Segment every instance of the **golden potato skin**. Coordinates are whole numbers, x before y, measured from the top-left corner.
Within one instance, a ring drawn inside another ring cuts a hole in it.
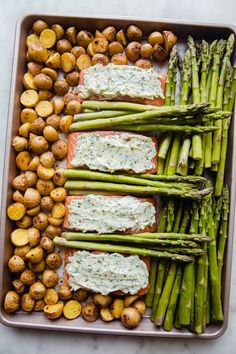
[[[109,46],[108,51],[109,49],[109,54],[111,57],[115,54],[119,53],[123,53],[124,49],[121,43],[117,41],[114,41],[110,43]]]
[[[105,308],[109,306],[112,300],[112,297],[109,295],[94,294],[93,296],[93,300],[96,305],[101,308]]]
[[[116,28],[113,26],[109,26],[107,27],[102,31],[102,35],[106,37],[107,40],[111,42],[115,40],[116,32]]]
[[[53,82],[52,78],[49,76],[43,73],[42,73],[35,75],[33,79],[33,82],[37,89],[44,90],[50,90],[52,88]]]
[[[39,160],[43,167],[48,168],[52,168],[54,166],[55,162],[55,158],[52,152],[50,151],[48,151],[46,152],[41,155],[40,156]],[[49,126],[47,127],[51,127],[51,128],[53,127]],[[53,128],[54,130],[56,129],[54,128]]]
[[[152,64],[150,60],[146,59],[138,59],[135,64],[135,66],[136,66],[143,69],[150,69],[152,66]]]
[[[42,196],[46,196],[51,194],[49,193],[54,189],[55,185],[54,184],[51,180],[47,180],[47,181],[39,179],[37,182],[36,187],[38,191],[39,191]]]
[[[70,288],[68,286],[64,285],[60,285],[58,289],[58,293],[59,299],[60,299],[64,301],[68,300],[72,298],[72,292]]]
[[[30,228],[32,225],[32,218],[30,216],[26,215],[24,215],[23,218],[17,221],[16,222],[16,223],[19,228],[26,229]]]
[[[40,204],[42,209],[47,212],[50,212],[52,210],[54,203],[53,199],[49,196],[46,196],[41,199],[41,204]]]
[[[31,263],[36,264],[34,263],[39,263],[43,258],[43,249],[39,246],[37,246],[33,248],[26,254],[26,259]]]
[[[40,262],[36,263],[27,262],[29,263],[28,264],[29,269],[33,271],[34,273],[39,274],[43,272],[45,270],[46,264],[43,258]]]
[[[84,48],[81,46],[76,46],[72,48],[71,52],[77,60],[77,57],[78,59],[80,55],[85,54],[86,54],[86,52],[85,48]]]
[[[162,47],[158,44],[155,44],[153,48],[153,57],[155,58],[157,62],[164,62],[168,56],[168,52]]]
[[[24,285],[31,285],[35,282],[36,278],[35,273],[31,270],[27,269],[25,270],[21,273],[20,279],[21,281]]]
[[[26,246],[16,247],[15,246],[14,254],[20,257],[25,261],[27,260],[26,258],[26,254],[30,251],[31,247],[30,245],[24,245]]]
[[[148,37],[148,43],[152,45],[153,47],[155,44],[162,45],[164,43],[164,39],[162,34],[160,32],[156,31],[152,32]]]
[[[15,151],[20,152],[28,148],[28,140],[26,138],[18,136],[16,136],[13,138],[12,145],[15,150]]]
[[[65,158],[67,156],[68,146],[66,142],[60,139],[58,140],[52,144],[51,150],[54,155],[56,159],[61,160]]]
[[[78,71],[74,70],[75,71],[72,71],[68,73],[67,72],[66,78],[65,78],[68,84],[73,87],[77,86],[79,83],[79,75]]]
[[[57,304],[53,305],[46,305],[44,308],[44,312],[48,319],[52,319],[51,320],[59,318],[62,315],[63,311],[64,304],[60,299]]]
[[[92,65],[101,64],[105,66],[106,65],[109,63],[109,59],[108,56],[100,53],[97,53],[93,55],[92,60]]]
[[[57,52],[62,55],[62,54],[67,52],[71,52],[72,48],[72,44],[66,39],[62,39],[58,40],[58,41],[56,45]]]
[[[52,126],[53,128],[57,130],[59,125],[60,119],[61,119],[59,115],[55,114],[54,114],[50,116],[46,119],[46,125],[48,126]],[[64,103],[62,100],[63,104],[64,106]]]
[[[43,311],[44,308],[46,304],[45,303],[44,299],[39,299],[41,300],[36,300],[35,303],[35,307],[34,305],[33,311],[40,312],[38,311]]]
[[[46,261],[46,265],[47,265],[49,269],[53,269],[53,270],[58,268],[60,267],[62,263],[62,259],[61,255],[57,252],[53,252],[49,254],[48,254],[45,261]]]
[[[36,228],[34,227],[32,227],[28,229],[28,238],[29,244],[32,248],[33,247],[39,244],[41,235],[40,236],[40,231]]]
[[[138,26],[134,25],[129,25],[127,29],[126,34],[127,37],[130,42],[134,41],[138,42],[141,41],[142,35],[142,31]]]
[[[17,273],[23,271],[25,267],[25,263],[23,259],[20,256],[14,255],[9,259],[8,264],[8,266],[9,268],[12,273]]]
[[[29,57],[30,55],[31,60],[42,63],[42,62],[46,62],[48,58],[48,54],[47,49],[46,50],[40,42],[36,42],[38,43],[33,43],[28,49]]]
[[[34,227],[40,230],[44,230],[48,225],[48,218],[46,214],[41,212],[33,218],[33,223]]]
[[[121,317],[121,321],[124,326],[129,329],[131,329],[136,328],[139,324],[141,320],[141,316],[137,309],[132,307],[127,307],[122,310]]]
[[[97,320],[99,316],[99,311],[97,306],[92,302],[91,302],[84,304],[82,307],[82,315],[83,319],[84,319],[89,322],[93,322]]]
[[[51,27],[52,30],[56,33],[57,39],[61,39],[63,37],[65,32],[62,26],[58,24],[53,24]]]
[[[47,151],[48,151],[49,146],[47,140],[42,136],[36,136],[31,140],[30,145],[30,147],[32,151],[36,154],[41,154]]]
[[[81,103],[77,100],[72,100],[70,101],[69,101],[66,107],[65,113],[68,115],[72,115],[72,116],[81,112],[82,108]]]
[[[22,295],[25,291],[25,287],[23,283],[22,283],[20,279],[14,279],[12,282],[12,284],[14,288],[14,290],[18,293],[16,294]]]
[[[140,54],[142,58],[147,59],[148,59],[152,56],[153,50],[153,48],[151,44],[147,43],[146,43],[142,45],[140,50]]]
[[[33,31],[38,35],[40,35],[42,31],[48,28],[49,27],[47,23],[45,21],[41,20],[36,20],[33,24]]]
[[[30,296],[35,300],[39,300],[43,298],[45,298],[44,297],[46,293],[46,287],[40,282],[38,281],[36,282],[30,286],[29,291]]]
[[[8,291],[5,296],[4,303],[4,309],[7,313],[11,313],[17,311],[19,309],[20,305],[20,296],[14,291]]]
[[[132,62],[132,63],[137,61],[140,57],[141,44],[139,42],[135,41],[131,42],[127,45],[125,52],[128,60]]]
[[[62,79],[58,80],[54,83],[54,91],[56,95],[62,96],[66,94],[69,90],[69,86],[66,80]]]
[[[40,245],[44,251],[45,250],[48,253],[53,252],[55,247],[54,248],[54,244],[52,240],[48,237],[47,236],[43,236],[40,241]]]
[[[111,62],[116,65],[126,65],[128,64],[128,60],[126,55],[123,53],[116,53],[118,54],[114,54],[111,59]]]
[[[58,186],[64,186],[65,182],[66,182],[66,178],[63,175],[63,171],[62,169],[58,169],[54,171],[56,172],[55,173],[53,178],[53,182]]]
[[[67,28],[66,33],[66,37],[72,44],[76,44],[76,40],[77,32],[75,27],[74,26],[70,26],[72,27]]]
[[[51,239],[52,239],[56,236],[61,236],[62,230],[63,229],[59,226],[56,226],[49,224],[45,231],[45,235]]]
[[[51,288],[55,287],[58,282],[59,279],[57,274],[54,270],[48,269],[46,269],[42,274],[41,279],[42,283],[48,288]]]
[[[39,205],[41,201],[41,196],[37,189],[31,188],[27,188],[24,195],[24,204],[26,208],[31,208],[35,207]]]
[[[81,31],[79,31],[77,35],[77,44],[82,47],[85,48],[87,48],[89,44],[90,43],[92,42],[94,38],[92,34],[90,32],[83,30]]]
[[[141,300],[138,300],[134,302],[132,306],[136,309],[137,309],[141,316],[145,314],[146,310],[146,306],[145,302]]]

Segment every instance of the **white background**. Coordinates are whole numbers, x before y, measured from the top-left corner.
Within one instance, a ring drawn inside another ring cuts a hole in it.
[[[149,17],[205,21],[231,24],[236,26],[236,0],[121,0],[117,1],[111,0],[0,0],[0,135],[0,171],[3,169],[5,137],[9,96],[14,37],[14,29],[17,19],[25,14],[41,12],[53,12],[59,15],[68,14],[75,16],[94,14],[101,15]],[[138,353],[146,354],[157,353],[207,354],[211,353],[218,354],[231,354],[236,352],[236,255],[234,249],[234,254],[229,325],[226,334],[217,340],[211,341],[192,340],[190,341],[148,338],[115,337],[49,332],[44,331],[24,330],[9,328],[0,325],[0,354],[21,354],[25,353],[36,354],[54,353],[59,354],[71,352],[88,354],[93,353],[127,354]],[[3,177],[0,172],[0,184]]]

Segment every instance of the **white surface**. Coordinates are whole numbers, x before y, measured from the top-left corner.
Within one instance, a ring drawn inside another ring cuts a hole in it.
[[[0,123],[1,138],[0,143],[0,172],[3,168],[3,154],[9,95],[15,24],[18,18],[28,13],[47,12],[56,12],[60,14],[71,14],[75,15],[92,14],[126,16],[153,17],[218,22],[236,25],[236,0],[163,0],[71,0],[0,0],[0,41],[1,45],[0,66],[0,110],[1,114]],[[15,354],[29,353],[34,354],[44,354],[49,352],[60,354],[74,351],[85,354],[94,353],[127,354],[137,353],[148,354],[156,352],[168,354],[173,352],[177,354],[201,354],[210,353],[219,354],[223,353],[228,354],[235,353],[236,338],[235,334],[236,328],[236,254],[234,246],[234,256],[231,293],[230,317],[227,331],[223,337],[213,341],[206,341],[194,340],[190,341],[176,340],[166,340],[150,338],[114,337],[77,334],[60,333],[9,328],[0,325],[0,353]],[[2,178],[0,173],[0,183]]]

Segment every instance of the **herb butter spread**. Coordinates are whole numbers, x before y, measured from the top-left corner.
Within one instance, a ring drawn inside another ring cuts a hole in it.
[[[114,291],[120,290],[125,293],[135,294],[139,290],[146,287],[148,284],[148,271],[145,263],[137,256],[132,256],[124,257],[123,255],[115,253],[109,254],[105,253],[95,254],[85,251],[79,251],[69,258],[69,262],[66,267],[66,270],[69,276],[69,284],[73,290],[83,288],[106,295]]]
[[[136,230],[142,230],[147,226],[155,224],[155,215],[156,213],[155,208],[151,202],[141,200],[137,198],[129,196],[121,197],[110,197],[98,195],[94,195],[90,195],[84,196],[78,199],[72,199],[68,207],[69,208],[68,219],[70,227],[84,232],[89,231],[95,231],[99,233],[111,233],[115,231],[125,231],[129,229]]]
[[[135,98],[152,99],[159,98],[164,98],[163,93],[158,75],[152,68],[148,69],[144,69],[133,66],[123,65],[115,65],[111,63],[105,66],[101,64],[97,64],[88,68],[89,69],[84,70],[84,81],[83,85],[80,85],[76,88],[83,100],[92,96],[101,96],[105,99],[112,99],[121,96],[127,96]]]
[[[95,133],[89,133],[77,136],[76,145],[71,163],[73,167],[87,166],[89,169],[98,170],[106,172],[113,172],[121,170],[131,170],[139,174],[155,167],[153,160],[157,153],[155,145],[150,137],[134,134],[124,133],[102,136]]]

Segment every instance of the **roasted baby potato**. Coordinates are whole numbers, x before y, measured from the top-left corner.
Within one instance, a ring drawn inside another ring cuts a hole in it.
[[[21,279],[14,279],[12,282],[12,284],[14,288],[14,289],[17,293],[17,294],[21,295],[25,292],[25,288],[24,284],[19,280]]]
[[[162,34],[160,32],[156,31],[152,32],[148,37],[148,43],[152,45],[153,47],[155,44],[162,45],[164,43],[164,39]]]
[[[57,160],[61,160],[65,158],[67,156],[68,146],[66,142],[60,139],[58,140],[52,144],[51,150]]]
[[[114,320],[114,318],[111,313],[109,308],[101,308],[100,312],[100,316],[103,321],[108,322],[112,322],[110,321]]]
[[[69,91],[69,86],[66,80],[62,79],[58,80],[54,83],[54,90],[56,95],[63,96]]]
[[[17,311],[19,309],[20,305],[20,297],[17,293],[16,291],[8,291],[5,296],[4,303],[4,309],[7,313],[11,313]]]
[[[20,257],[25,261],[26,261],[26,254],[30,251],[31,247],[28,243],[27,245],[19,247],[15,247],[14,254]]]
[[[30,73],[34,76],[40,73],[43,67],[43,64],[36,62],[32,61],[28,63],[27,66]]]
[[[91,322],[96,321],[98,319],[99,315],[99,311],[97,306],[92,302],[91,302],[84,304],[82,307],[82,316],[86,321]]]
[[[116,298],[111,305],[110,310],[111,313],[114,318],[119,319],[121,316],[122,311],[124,307],[124,301],[122,299]]]
[[[34,76],[33,81],[34,86],[38,89],[43,90],[49,90],[51,89],[53,85],[53,81],[51,77],[41,72],[41,73]]]
[[[101,64],[105,66],[106,65],[109,63],[109,59],[108,56],[100,53],[97,53],[93,55],[92,60],[92,65]]]
[[[138,26],[134,25],[129,25],[127,29],[126,34],[127,37],[130,42],[134,41],[138,42],[141,41],[142,35],[142,31]]]
[[[53,167],[55,163],[55,159],[53,154],[51,153],[53,152],[48,151],[46,152],[41,155],[40,156],[40,163],[41,163],[43,167],[47,168],[51,168]]]
[[[74,319],[80,316],[81,312],[81,305],[78,301],[74,300],[69,300],[64,306],[63,310],[63,314],[65,318],[70,319]]]
[[[72,115],[72,116],[81,112],[82,107],[80,102],[77,100],[72,100],[70,101],[69,101],[66,107],[65,113],[68,115]]]
[[[19,136],[15,136],[12,141],[12,145],[15,150],[15,151],[20,152],[28,148],[28,140],[26,138]]]
[[[17,167],[21,170],[25,171],[28,170],[29,165],[32,159],[28,151],[22,151],[17,155],[16,160]]]
[[[30,108],[35,107],[39,100],[39,96],[37,92],[37,91],[30,89],[25,91],[21,94],[20,99],[21,104],[25,106],[26,107]]]
[[[136,62],[140,57],[141,44],[138,42],[130,42],[127,46],[125,52],[128,60],[132,62]]]
[[[50,194],[50,193],[54,188],[55,187],[53,182],[50,180],[45,181],[40,179],[37,182],[36,187],[39,192],[42,196],[46,196]]]
[[[52,209],[51,213],[53,218],[55,218],[59,219],[64,217],[66,212],[66,209],[64,204],[62,203],[55,203]]]
[[[75,27],[73,26],[69,27],[66,31],[66,37],[72,44],[76,44],[76,40],[77,32]]]
[[[34,263],[39,263],[43,258],[43,248],[42,250],[41,246],[37,246],[35,247],[30,249],[30,250],[26,255],[26,259],[31,263],[36,264]]]
[[[89,44],[90,43],[92,42],[94,38],[92,34],[90,32],[83,30],[81,31],[79,31],[77,35],[77,44],[82,47],[85,48],[87,48]]]
[[[41,71],[41,73],[46,75],[50,77],[51,78],[53,82],[57,80],[58,75],[57,71],[53,69],[48,67],[44,67]]]
[[[29,55],[31,59],[31,61],[42,62],[46,62],[48,58],[48,53],[46,48],[39,42],[34,42],[36,43],[31,43],[33,44],[29,46],[28,51]]]
[[[60,54],[57,52],[55,53],[50,54],[48,60],[47,58],[46,64],[49,68],[56,69],[60,68]]]
[[[53,179],[53,182],[58,186],[64,186],[65,182],[66,182],[66,178],[63,175],[63,170],[61,169],[56,169],[55,172]]]
[[[8,264],[8,266],[11,272],[13,273],[17,273],[23,271],[25,267],[25,263],[23,259],[19,256],[18,255],[14,255],[9,259]]]
[[[28,123],[26,122],[32,123],[36,118],[37,120],[37,114],[34,109],[30,108],[24,108],[21,112],[21,116],[20,116],[22,123]]]
[[[102,35],[106,37],[107,40],[111,42],[115,40],[116,32],[116,30],[114,26],[110,26],[106,27],[102,32]]]
[[[66,52],[61,55],[61,67],[63,71],[67,73],[72,71],[74,69],[76,61],[76,59],[72,53],[70,53]]]
[[[126,295],[125,299],[124,300],[124,307],[130,307],[138,298],[138,296],[136,295]]]
[[[52,102],[53,106],[53,108],[55,115],[60,114],[63,110],[65,105],[63,100],[59,98],[54,98]]]
[[[58,131],[57,133],[56,129],[51,126],[46,126],[43,131],[43,134],[46,140],[50,142],[54,142],[58,140],[59,138]]]
[[[48,305],[53,305],[57,303],[58,301],[58,295],[56,291],[54,289],[50,288],[46,290],[46,294],[44,298],[44,300],[47,306]]]
[[[62,259],[60,254],[57,252],[53,252],[49,254],[48,254],[46,258],[46,265],[47,265],[49,269],[56,269],[60,267],[62,263]]]
[[[86,69],[92,65],[91,59],[89,55],[87,54],[82,54],[77,58],[76,62],[76,66],[77,66],[79,70],[83,70]]]
[[[33,223],[34,227],[40,230],[44,230],[48,225],[48,218],[46,214],[41,212],[33,218]]]
[[[50,116],[46,119],[46,124],[47,126],[51,126],[55,129],[57,130],[59,125],[60,119],[61,119],[59,115],[55,114],[54,114]],[[63,103],[63,108],[64,106],[64,102],[61,100]]]
[[[58,51],[61,56],[64,53],[69,52],[70,54],[72,47],[72,46],[70,42],[66,39],[61,39],[59,40],[58,41],[56,45],[57,53]]]
[[[34,156],[29,165],[29,170],[32,171],[36,171],[37,169],[37,167],[39,163],[39,158],[38,156]]]
[[[37,113],[40,117],[46,118],[53,114],[53,106],[51,102],[47,100],[43,100],[41,101],[40,101],[36,104],[35,109]]]
[[[32,208],[27,209],[26,213],[28,214],[26,215],[33,217],[37,215],[40,211],[40,205],[38,205]]]
[[[24,197],[22,193],[18,190],[16,190],[13,194],[13,199],[16,203],[17,202],[24,204]],[[13,183],[15,179],[14,179],[12,183],[13,188],[14,186],[14,184]],[[16,178],[19,177],[18,175]]]
[[[50,238],[52,239],[56,236],[60,236],[62,232],[62,231],[61,227],[57,226],[56,226],[49,224],[45,231],[45,235]]]
[[[34,43],[37,43],[39,41],[39,37],[34,33],[29,35],[28,35],[26,39],[26,43],[27,47],[28,47]]]
[[[164,42],[164,48],[167,52],[171,52],[170,51],[172,48],[177,42],[177,37],[172,33],[174,32],[168,31],[163,31],[162,34],[163,34]]]
[[[128,45],[127,44],[127,40],[123,29],[122,29],[118,31],[116,35],[116,40],[124,46]]]
[[[77,98],[75,94],[70,92],[68,92],[68,93],[64,95],[63,100],[66,106],[67,106],[70,101],[75,101]]]
[[[131,329],[136,328],[139,324],[141,320],[141,316],[137,309],[132,307],[127,307],[122,310],[121,317],[121,321],[124,326],[129,329]]]
[[[20,229],[17,229],[13,230],[10,236],[11,241],[13,245],[19,247],[24,246],[28,244],[28,230],[19,228]]]
[[[118,54],[114,54],[111,59],[111,62],[116,65],[127,65],[128,61],[128,60],[125,54],[123,53],[116,53]]]
[[[46,287],[40,282],[38,281],[36,282],[30,286],[29,291],[29,293],[33,299],[38,300],[44,298],[46,294]]]
[[[57,39],[61,39],[64,35],[64,31],[65,32],[62,26],[58,24],[53,24],[51,27],[52,30],[56,33]]]
[[[138,300],[134,302],[132,306],[133,307],[136,309],[137,309],[141,316],[145,314],[146,310],[146,306],[145,302],[141,300]]]
[[[78,300],[76,301],[82,302],[86,300],[88,298],[89,294],[87,290],[82,288],[80,289],[79,289],[75,291],[73,291],[73,299]]]
[[[69,128],[73,121],[73,116],[71,115],[67,115],[63,116],[60,120],[59,125],[59,129],[60,127],[61,132],[65,133],[69,133]]]
[[[18,202],[11,204],[7,209],[7,214],[9,218],[10,219],[16,221],[22,219],[23,216],[25,215],[26,209],[24,205]]]
[[[73,87],[77,86],[79,83],[79,75],[78,71],[74,70],[71,72],[69,72],[66,76],[66,80],[69,85]]]
[[[80,46],[76,46],[72,48],[71,52],[77,60],[77,57],[78,59],[80,55],[85,54],[86,54],[86,50],[82,47]]]
[[[24,215],[24,217],[18,221],[16,223],[18,228],[25,229],[27,229],[31,227],[32,225],[32,218],[30,216],[26,215]]]
[[[47,212],[50,212],[52,210],[54,203],[53,199],[49,196],[46,196],[41,199],[41,204],[40,204],[42,209]]]
[[[38,35],[40,35],[42,31],[48,28],[49,27],[47,23],[45,21],[41,20],[36,20],[33,24],[33,31]]]
[[[31,270],[27,269],[25,270],[21,273],[20,279],[21,281],[24,285],[31,285],[35,282],[36,278],[35,273]]]
[[[50,194],[51,198],[57,203],[63,202],[65,199],[67,195],[65,188],[61,187],[57,187],[59,188],[55,188]]]
[[[64,305],[62,301],[59,300],[57,304],[51,305],[46,305],[44,308],[44,312],[48,319],[52,319],[51,320],[59,318],[62,314],[63,313],[63,309]]]
[[[47,90],[39,90],[39,101],[46,101],[51,99],[53,95],[51,91]]]
[[[109,46],[108,51],[109,49],[109,55],[112,57],[114,54],[123,53],[124,49],[122,45],[122,44],[117,41],[114,41],[110,43]]]
[[[33,247],[39,244],[41,235],[40,236],[40,232],[37,228],[33,227],[32,227],[27,230],[28,232],[28,241],[30,246]]]
[[[153,56],[157,61],[158,62],[163,62],[167,59],[168,55],[168,53],[163,47],[158,44],[155,44],[153,48]]]
[[[140,59],[136,61],[135,66],[136,66],[143,69],[150,69],[152,66],[152,64],[150,60],[146,59]]]
[[[60,299],[64,301],[68,300],[72,298],[72,293],[71,289],[67,286],[65,285],[61,285],[60,287],[59,285],[58,291],[58,295]]]
[[[54,173],[54,169],[52,168],[47,168],[45,167],[41,164],[39,164],[37,170],[38,177],[42,180],[49,180],[53,177]]]
[[[96,53],[106,53],[108,49],[108,41],[105,37],[101,36],[97,37],[96,36],[92,43],[93,47],[93,49],[94,49]]]
[[[148,59],[152,56],[153,50],[153,48],[151,44],[147,43],[146,43],[142,45],[140,50],[140,54],[142,58],[147,59]]]
[[[53,270],[49,269],[45,269],[41,277],[41,280],[44,285],[48,288],[53,288],[57,284],[59,279],[57,273]]]
[[[28,262],[28,265],[29,269],[33,271],[33,272],[38,274],[43,272],[45,269],[46,265],[44,260],[43,258],[40,262],[36,263],[34,263]]]
[[[25,171],[25,176],[27,181],[27,185],[28,187],[32,187],[37,183],[38,177],[37,179],[37,174],[35,172],[28,170],[29,171]]]
[[[38,311],[43,311],[44,308],[46,304],[45,303],[44,299],[39,299],[41,300],[36,300],[35,303],[35,307],[34,305],[33,311],[40,312]]]
[[[93,300],[96,305],[101,308],[105,308],[109,306],[112,300],[112,297],[109,295],[94,294],[93,296]]]
[[[92,42],[88,45],[87,50],[87,54],[91,57],[93,57],[96,53],[96,52],[93,46],[93,43]]]
[[[18,133],[19,131],[19,135],[24,136],[22,137],[28,138],[29,134],[30,124],[31,123],[27,122],[23,124],[19,127]]]
[[[55,44],[57,40],[57,37],[55,32],[51,29],[45,29],[40,33],[40,37],[39,39],[42,44],[44,48],[52,48]]]
[[[52,240],[48,237],[47,236],[43,236],[40,241],[40,245],[44,251],[45,250],[48,254],[49,253],[54,251],[54,244]]]
[[[37,90],[37,88],[34,82],[34,76],[29,72],[28,72],[24,74],[23,80],[23,84],[26,89],[30,89]]]
[[[32,151],[36,154],[41,154],[47,151],[48,151],[49,146],[47,140],[42,136],[34,136],[30,142],[30,147]]]
[[[37,189],[31,188],[27,188],[24,195],[24,204],[26,208],[33,208],[39,205],[41,201],[41,196]]]

